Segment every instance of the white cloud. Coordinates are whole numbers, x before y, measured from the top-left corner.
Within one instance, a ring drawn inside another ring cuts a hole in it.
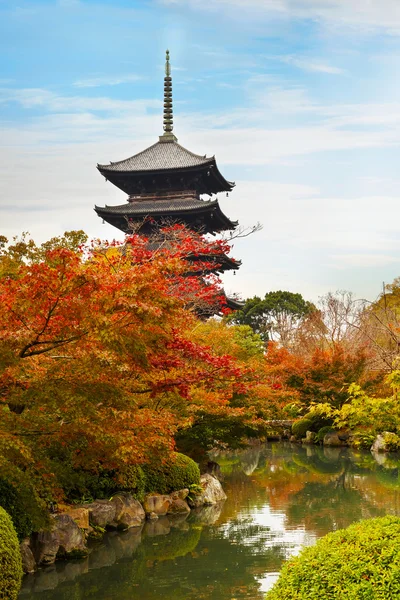
[[[294,55],[290,55],[288,56],[275,57],[284,62],[290,64],[302,70],[313,72],[317,72],[322,73],[336,75],[342,75],[346,73],[345,70],[310,58],[298,57]]]
[[[282,17],[291,18],[295,17],[316,20],[324,23],[350,27],[358,30],[373,31],[380,28],[392,33],[400,33],[400,4],[398,0],[214,0],[208,3],[201,0],[158,0],[164,4],[169,5],[189,4],[196,9],[212,11],[224,10],[229,15],[247,19],[253,17],[259,19],[263,14],[267,17]]]
[[[132,74],[126,74],[124,75],[117,75],[101,76],[89,78],[81,79],[78,80],[73,83],[74,86],[80,88],[87,88],[103,86],[112,86],[139,81],[144,79],[143,77],[138,75]]]
[[[62,96],[48,90],[39,88],[16,89],[8,88],[0,88],[0,103],[6,103],[15,102],[28,109],[40,107],[51,112],[86,111],[120,111],[143,112],[149,108],[162,108],[162,101],[156,99],[127,101],[102,97],[68,96]]]

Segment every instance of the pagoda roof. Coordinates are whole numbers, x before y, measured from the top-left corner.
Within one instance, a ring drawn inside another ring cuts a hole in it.
[[[106,165],[97,165],[98,170],[105,178],[125,192],[131,194],[139,193],[141,189],[171,189],[171,177],[175,182],[197,180],[196,189],[201,193],[211,194],[232,190],[235,184],[225,179],[218,169],[215,158],[198,155],[186,149],[177,142],[175,136],[169,137],[160,136],[160,140],[146,149],[126,159]]]
[[[101,207],[95,206],[95,211],[101,218],[125,232],[129,231],[128,221],[137,222],[148,217],[160,220],[164,219],[186,224],[205,233],[214,233],[219,231],[236,229],[238,223],[229,219],[222,211],[217,200],[205,201],[193,196],[189,195],[187,197],[140,200],[132,201],[122,205]]]
[[[146,149],[124,160],[116,162],[112,162],[108,165],[98,165],[99,171],[135,172],[154,171],[190,168],[215,163],[215,158],[198,155],[186,149],[175,141],[159,141]]]

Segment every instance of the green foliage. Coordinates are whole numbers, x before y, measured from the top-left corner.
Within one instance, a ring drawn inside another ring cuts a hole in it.
[[[16,531],[18,535],[19,540],[21,540],[29,535],[33,531],[32,522],[28,514],[22,505],[20,496],[15,488],[3,479],[0,479],[0,505],[11,517]]]
[[[292,432],[296,437],[300,439],[304,437],[305,437],[307,431],[311,431],[312,429],[313,423],[312,419],[304,418],[292,424]]]
[[[339,429],[345,428],[353,431],[353,444],[359,447],[369,447],[378,433],[390,432],[394,435],[388,442],[396,452],[400,446],[400,441],[397,435],[400,431],[400,410],[399,395],[397,391],[398,371],[394,371],[386,380],[393,388],[393,395],[382,398],[370,396],[358,385],[352,384],[348,389],[348,401],[339,408],[330,411],[330,415],[334,422],[335,427]]]
[[[400,449],[400,438],[397,434],[389,432],[384,432],[383,436],[385,445],[389,451],[394,452],[399,451]]]
[[[116,481],[118,490],[127,491],[134,495],[138,500],[142,500],[145,493],[146,481],[146,477],[142,468],[140,465],[128,465],[116,475]]]
[[[150,492],[166,494],[184,488],[189,488],[193,484],[199,484],[200,480],[200,471],[198,465],[189,457],[179,453],[174,453],[171,460],[165,464],[147,464],[142,467],[146,478],[145,487],[146,492]]]
[[[287,598],[294,600],[391,600],[400,596],[400,518],[391,516],[357,522],[346,529],[331,533],[319,540],[315,546],[304,550],[298,557],[291,559],[284,565],[279,578],[273,588],[266,596],[266,600],[280,600]]]
[[[331,426],[327,425],[328,426],[325,426],[320,429],[319,430],[316,436],[316,442],[321,443],[322,443],[326,434],[331,433],[335,431]]]
[[[280,291],[268,292],[263,299],[257,296],[247,300],[243,308],[229,315],[227,320],[236,324],[248,325],[266,342],[272,339],[279,338],[284,345],[287,343],[298,323],[301,319],[315,310],[315,306],[312,303],[305,301],[301,294],[284,291]]]
[[[22,564],[17,535],[10,517],[4,509],[0,507],[0,600],[17,600],[22,578]]]
[[[48,514],[44,502],[39,498],[30,484],[24,480],[17,482],[13,485],[4,479],[0,479],[0,507],[3,507],[11,517],[19,539],[22,540],[33,532],[41,528],[45,528],[49,523]]]

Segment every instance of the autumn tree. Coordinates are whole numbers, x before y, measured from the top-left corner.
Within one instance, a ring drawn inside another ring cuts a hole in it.
[[[164,461],[175,447],[175,431],[194,417],[187,408],[192,402],[218,405],[223,413],[231,395],[243,391],[242,368],[232,356],[215,352],[206,341],[196,340],[193,333],[199,325],[195,312],[187,309],[198,301],[213,301],[221,294],[217,278],[211,273],[205,290],[198,277],[187,273],[187,256],[201,249],[179,231],[179,244],[153,250],[144,237],[130,236],[124,244],[83,245],[81,235],[68,235],[39,246],[28,240],[8,246],[3,242],[0,258],[0,300],[3,308],[0,317],[1,462],[2,471],[10,481],[16,482],[25,476],[31,482],[37,481],[42,497],[61,497],[67,481],[74,480],[82,489],[90,476],[98,477],[124,470],[127,465],[144,463],[150,455]],[[216,247],[212,248],[212,259],[207,259],[206,243],[201,247],[203,267],[208,263],[215,265]]]

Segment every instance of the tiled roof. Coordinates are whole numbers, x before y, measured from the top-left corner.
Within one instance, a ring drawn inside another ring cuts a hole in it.
[[[214,162],[214,157],[208,158],[193,153],[183,147],[175,141],[161,142],[159,141],[143,151],[127,159],[107,165],[98,165],[98,169],[101,171],[129,172],[136,171],[140,172],[145,171],[154,171],[166,169],[185,168],[193,167]]]
[[[218,200],[210,201],[204,201],[192,197],[186,198],[182,197],[177,199],[175,198],[159,200],[146,200],[136,201],[115,206],[95,207],[96,212],[127,215],[132,214],[136,215],[140,214],[144,215],[162,213],[170,213],[188,211],[208,210],[214,208],[219,209]]]

